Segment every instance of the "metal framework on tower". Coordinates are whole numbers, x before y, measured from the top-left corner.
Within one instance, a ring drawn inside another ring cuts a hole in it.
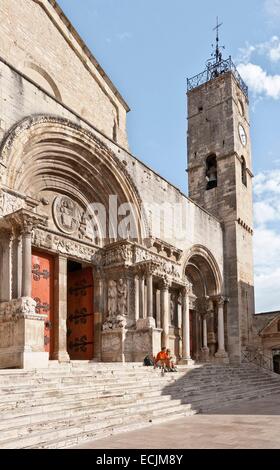
[[[220,46],[219,41],[219,28],[223,25],[220,22],[220,25],[217,17],[217,26],[213,29],[217,31],[216,38],[216,46],[215,50],[212,54],[210,59],[207,61],[206,68],[203,72],[187,80],[187,91],[189,92],[202,85],[228,72],[232,72],[232,73],[241,89],[247,98],[248,99],[249,95],[249,91],[247,86],[241,77],[235,65],[232,60],[231,55],[228,59],[224,60],[222,54],[222,49],[224,49],[224,46]]]

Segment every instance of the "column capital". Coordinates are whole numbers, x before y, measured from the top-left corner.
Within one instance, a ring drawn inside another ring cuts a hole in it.
[[[224,306],[224,304],[229,302],[229,298],[225,297],[227,296],[219,295],[212,299],[215,300],[217,302],[218,306]]]
[[[164,290],[169,290],[171,288],[172,284],[172,280],[167,277],[163,277],[161,280],[161,289]]]
[[[16,225],[19,229],[22,235],[31,235],[33,229],[40,225],[46,226],[48,218],[47,216],[42,216],[33,212],[25,209],[21,209],[7,216],[13,225]]]
[[[192,294],[192,287],[193,287],[191,283],[187,281],[186,281],[182,287],[180,291],[183,296],[188,296]]]

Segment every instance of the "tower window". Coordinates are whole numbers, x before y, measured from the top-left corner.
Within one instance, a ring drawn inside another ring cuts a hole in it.
[[[216,155],[211,155],[207,158],[206,163],[206,177],[207,185],[206,189],[209,190],[216,188],[218,184],[217,169],[217,159]]]
[[[241,159],[241,163],[242,177],[242,181],[243,185],[247,187],[247,170],[245,158],[242,155]]]

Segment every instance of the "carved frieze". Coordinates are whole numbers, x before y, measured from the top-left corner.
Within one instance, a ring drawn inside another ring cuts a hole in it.
[[[127,266],[135,265],[139,272],[143,273],[150,269],[152,269],[154,275],[161,277],[168,276],[174,281],[179,280],[181,276],[178,264],[172,261],[166,260],[163,257],[156,254],[143,247],[126,242],[122,243],[119,243],[109,247],[106,247],[102,253],[99,253],[95,259],[95,264],[104,267],[112,267],[120,265]]]
[[[39,248],[44,248],[48,249],[53,250],[61,254],[70,255],[74,256],[76,258],[91,262],[94,258],[98,249],[84,244],[78,241],[68,239],[61,236],[44,231],[40,229],[33,230],[32,241],[33,245]]]
[[[17,322],[22,318],[40,320],[44,321],[45,317],[44,316],[36,314],[36,302],[32,298],[26,297],[18,299],[0,303],[0,322],[4,323],[7,322]]]

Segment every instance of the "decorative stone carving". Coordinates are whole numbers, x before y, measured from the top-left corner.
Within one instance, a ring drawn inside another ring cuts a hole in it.
[[[54,220],[58,228],[63,232],[69,234],[74,234],[78,230],[80,223],[80,217],[79,208],[77,204],[67,196],[58,196],[54,199],[53,206],[53,214]]]
[[[109,281],[108,288],[108,315],[110,319],[114,318],[117,312],[117,294],[118,296],[117,289],[117,283],[114,281]]]
[[[33,245],[39,248],[45,248],[57,251],[58,253],[71,255],[81,260],[91,262],[95,259],[98,248],[89,246],[81,242],[67,239],[62,236],[57,235],[44,231],[40,229],[35,229],[32,234],[32,241]]]
[[[195,302],[195,307],[196,311],[200,313],[203,316],[207,314],[209,310],[209,297],[206,297],[202,298],[197,298]]]
[[[125,317],[127,314],[127,298],[128,290],[126,282],[122,279],[120,279],[118,285],[118,314],[123,317]]]
[[[37,319],[41,320],[42,318],[41,316],[36,314],[36,302],[32,298],[26,297],[21,298],[7,302],[0,303],[0,322],[17,322],[21,318]]]
[[[114,246],[109,248],[105,250],[103,262],[104,267],[105,266],[110,266],[118,264],[122,264],[126,263],[131,264],[133,261],[133,256],[132,245],[122,244],[123,245]]]
[[[25,206],[25,203],[23,199],[8,193],[4,191],[0,191],[0,216],[4,216],[12,213],[17,211]]]
[[[123,329],[127,327],[131,326],[128,320],[127,315],[127,307],[128,289],[126,281],[121,278],[118,283],[115,281],[109,281],[108,288],[108,314],[105,322],[103,326],[103,331],[110,330],[119,329]]]
[[[176,294],[175,293],[171,293],[170,298],[170,323],[173,327],[175,324],[176,315],[177,307],[177,298],[178,298]]]

